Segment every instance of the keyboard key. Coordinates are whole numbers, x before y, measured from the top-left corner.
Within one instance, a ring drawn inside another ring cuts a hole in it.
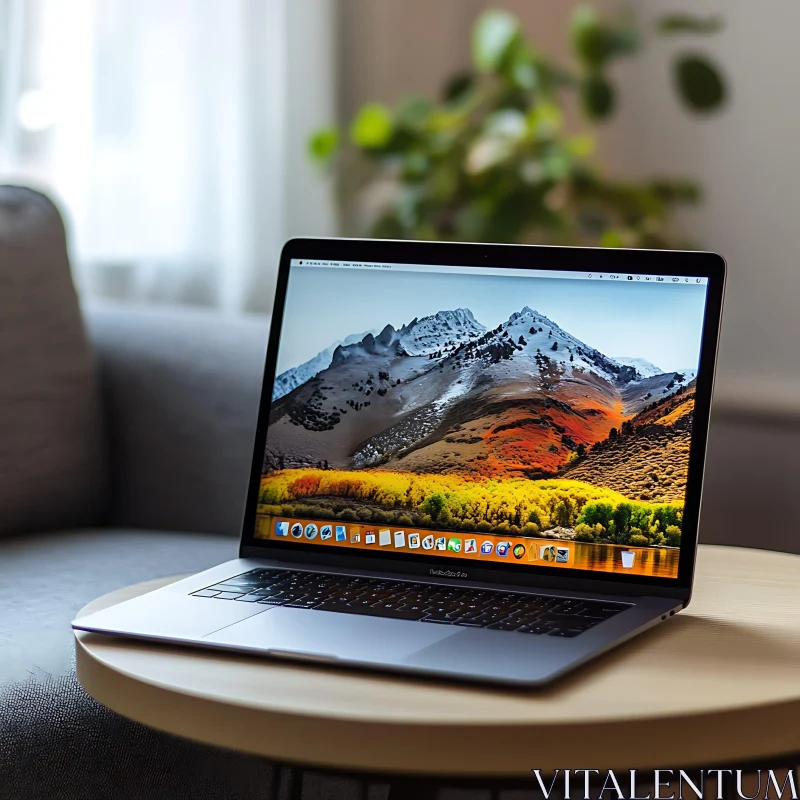
[[[517,629],[517,632],[539,635],[544,635],[549,633],[553,629],[547,626],[537,625],[532,625],[528,626],[524,626]]]
[[[246,595],[242,595],[235,599],[238,601],[245,602],[252,602],[250,603],[258,602],[262,599],[259,595],[250,594]]]
[[[216,597],[219,593],[218,591],[214,590],[205,589],[192,593],[192,596],[209,598],[212,597]]]
[[[490,629],[495,630],[512,631],[516,631],[519,627],[523,627],[517,622],[504,620],[487,626]]]
[[[236,593],[238,592],[221,592],[216,595],[215,599],[232,600],[237,599],[242,596],[242,592]]]

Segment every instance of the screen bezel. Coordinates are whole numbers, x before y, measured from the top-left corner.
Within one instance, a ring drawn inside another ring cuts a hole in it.
[[[344,568],[356,568],[424,576],[432,569],[459,569],[471,579],[510,584],[546,585],[555,582],[559,588],[636,592],[689,598],[694,572],[705,457],[726,270],[724,258],[712,252],[557,247],[534,245],[505,245],[348,239],[306,239],[288,240],[281,253],[263,380],[249,486],[243,517],[240,556],[268,558]],[[407,263],[471,267],[499,267],[523,270],[547,269],[568,272],[612,272],[709,278],[697,381],[678,578],[651,577],[565,568],[549,568],[523,564],[487,562],[476,568],[476,561],[441,556],[382,553],[373,557],[339,546],[307,545],[254,538],[257,503],[291,260],[295,259]]]

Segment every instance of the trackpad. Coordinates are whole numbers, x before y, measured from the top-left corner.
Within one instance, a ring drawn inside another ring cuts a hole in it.
[[[278,607],[203,637],[210,642],[239,648],[263,651],[273,650],[280,654],[307,653],[322,659],[337,659],[373,663],[397,663],[419,650],[461,632],[450,627],[374,617]]]

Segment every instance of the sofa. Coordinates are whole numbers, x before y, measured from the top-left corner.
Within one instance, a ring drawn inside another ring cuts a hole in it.
[[[43,195],[18,187],[0,187],[0,799],[5,800],[80,800],[176,798],[263,798],[273,778],[273,766],[264,760],[180,739],[129,721],[97,703],[83,691],[75,679],[71,618],[89,601],[115,589],[152,578],[199,571],[236,556],[269,323],[267,318],[228,317],[196,310],[131,308],[97,305],[80,308],[70,276],[63,225],[57,209]],[[347,786],[336,780],[309,776],[306,781],[306,795],[347,798]]]
[[[268,327],[268,319],[224,316],[211,311],[78,303],[70,275],[63,226],[56,207],[40,194],[16,187],[0,187],[0,799],[13,800],[61,798],[252,798],[264,796],[274,770],[268,762],[162,734],[127,720],[90,699],[75,680],[70,619],[87,602],[114,589],[152,578],[202,570],[235,555],[250,461]],[[713,415],[701,540],[800,552],[798,505],[792,501],[800,431],[792,421],[752,418],[723,410]],[[330,778],[307,795],[347,797],[347,787]],[[750,452],[764,454],[762,472],[754,476],[741,467]],[[730,503],[730,497],[753,498],[751,503]]]

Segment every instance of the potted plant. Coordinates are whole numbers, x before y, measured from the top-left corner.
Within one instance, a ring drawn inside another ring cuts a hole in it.
[[[410,96],[392,109],[376,102],[363,106],[349,125],[348,142],[334,126],[314,132],[309,142],[310,155],[325,168],[350,173],[354,158],[368,163],[364,183],[373,189],[366,232],[373,237],[666,248],[684,245],[669,228],[671,212],[679,205],[697,203],[701,189],[694,181],[674,178],[632,182],[608,176],[594,158],[594,128],[609,119],[616,109],[616,90],[608,69],[617,60],[637,55],[646,39],[630,13],[606,19],[589,6],[579,6],[571,17],[569,34],[575,65],[567,68],[544,56],[523,33],[519,20],[506,11],[490,10],[480,15],[473,26],[471,70],[449,78],[439,101]],[[706,56],[693,50],[678,52],[671,67],[678,96],[689,110],[701,116],[723,107],[728,92],[719,70]],[[703,19],[685,14],[669,14],[659,20],[654,34],[685,38],[712,34],[721,27],[718,18]],[[562,106],[567,93],[577,93],[586,131],[577,136],[565,132]]]

